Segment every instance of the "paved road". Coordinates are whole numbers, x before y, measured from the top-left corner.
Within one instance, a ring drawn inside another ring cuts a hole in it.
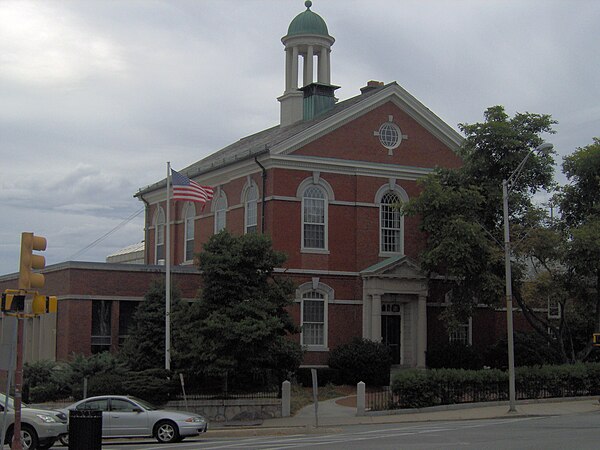
[[[159,444],[154,440],[105,441],[102,448],[108,450],[217,450],[250,449],[255,450],[298,449],[357,450],[375,449],[380,450],[405,449],[409,450],[442,449],[530,450],[535,449],[553,450],[574,449],[600,449],[600,412],[590,412],[563,416],[537,416],[509,418],[432,422],[396,423],[348,426],[313,430],[309,433],[290,434],[283,436],[227,437],[205,436],[201,438],[186,439],[183,443],[169,445]],[[66,449],[55,445],[54,450]]]

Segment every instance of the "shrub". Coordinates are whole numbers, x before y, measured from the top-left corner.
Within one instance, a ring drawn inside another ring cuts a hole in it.
[[[497,369],[487,370],[433,369],[428,371],[416,370],[409,370],[397,373],[392,382],[392,391],[398,399],[398,406],[412,408],[456,403],[506,400],[508,396],[508,373]],[[538,398],[592,395],[596,395],[600,390],[597,386],[597,380],[600,375],[600,363],[578,363],[571,365],[548,365],[516,368],[515,379],[518,398]]]
[[[430,368],[444,368],[467,369],[481,369],[483,366],[479,353],[473,350],[472,346],[459,343],[447,343],[446,345],[438,346],[427,352],[427,366]]]
[[[389,386],[391,363],[391,358],[389,350],[384,344],[365,339],[358,338],[354,338],[350,343],[341,345],[332,350],[329,357],[329,364],[330,368],[339,370],[339,383],[353,385],[361,381],[370,386]]]
[[[317,378],[318,386],[322,387],[326,386],[330,384],[341,384],[339,375],[338,370],[333,369],[329,368],[317,368]],[[295,380],[297,384],[306,387],[312,387],[312,373],[310,368],[299,368],[295,373]]]
[[[514,337],[514,354],[516,367],[541,365],[550,364],[560,364],[561,360],[556,351],[549,347],[546,341],[535,333],[527,333],[515,332]],[[508,350],[507,339],[503,338],[485,352],[483,359],[484,365],[494,368],[507,369],[508,363]]]

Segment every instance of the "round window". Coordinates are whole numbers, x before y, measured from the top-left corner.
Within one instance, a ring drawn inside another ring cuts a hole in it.
[[[396,148],[399,146],[402,139],[402,135],[401,131],[398,126],[391,122],[387,122],[382,124],[378,132],[379,138],[382,145],[386,148],[391,150]]]

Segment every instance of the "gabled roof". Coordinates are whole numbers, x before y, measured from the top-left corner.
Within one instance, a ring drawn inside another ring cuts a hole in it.
[[[286,154],[340,126],[348,121],[373,108],[388,101],[392,101],[453,150],[456,151],[462,142],[462,136],[444,122],[415,98],[395,82],[392,82],[335,104],[332,109],[309,121],[303,121],[284,127],[278,125],[243,138],[235,142],[179,171],[189,178],[194,178],[222,167],[266,153],[277,154]],[[166,185],[166,178],[138,191],[137,197],[156,190]]]
[[[403,278],[410,279],[423,279],[427,277],[422,271],[419,265],[416,261],[405,255],[397,255],[381,261],[361,271],[360,274],[363,278],[372,277],[381,277],[392,276],[396,279],[399,275]]]

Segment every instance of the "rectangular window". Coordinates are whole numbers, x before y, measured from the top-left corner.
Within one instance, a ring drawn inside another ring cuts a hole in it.
[[[391,252],[396,253],[401,251],[401,215],[399,211],[391,206],[383,204],[381,207],[381,252]]]
[[[110,351],[111,345],[112,344],[111,335],[112,301],[108,300],[92,300],[92,323],[91,346],[92,353],[99,353],[105,351]]]
[[[133,321],[133,317],[138,306],[140,302],[136,301],[119,301],[119,346],[121,346],[129,334],[129,328]]]
[[[314,248],[325,249],[325,203],[323,199],[304,198],[304,248]]]
[[[257,231],[257,201],[251,201],[247,203],[246,214],[246,233],[253,233]]]
[[[325,326],[324,307],[324,300],[322,295],[316,292],[310,292],[312,293],[305,294],[302,305],[303,309],[302,318],[302,339],[304,345],[324,345],[325,341],[324,330]],[[311,297],[315,299],[309,299],[306,297]]]
[[[186,231],[185,252],[185,261],[189,261],[193,260],[194,248],[194,217],[186,219],[185,233]]]
[[[156,255],[156,264],[164,264],[165,256],[165,244],[164,242],[165,226],[161,224],[162,225],[158,225],[157,232]]]
[[[459,343],[465,345],[471,345],[472,341],[471,334],[471,318],[468,322],[459,324],[456,328],[450,331],[449,336],[449,341],[452,343]]]

